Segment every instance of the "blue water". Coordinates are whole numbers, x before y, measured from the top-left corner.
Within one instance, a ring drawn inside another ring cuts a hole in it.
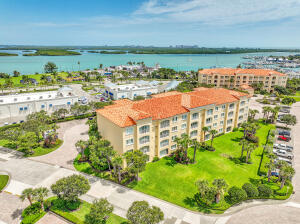
[[[250,55],[264,56],[273,55],[281,55],[283,56],[293,54],[288,52],[257,53],[253,54],[229,54],[199,55],[188,55],[184,54],[178,55],[171,54],[165,55],[152,55],[144,54],[146,55],[132,54],[102,54],[82,52],[82,55],[72,56],[34,56],[28,57],[22,56],[22,51],[12,50],[0,50],[0,52],[18,53],[20,56],[0,56],[0,72],[8,73],[11,74],[15,69],[23,74],[33,74],[36,72],[40,73],[43,72],[43,65],[50,61],[55,63],[58,67],[60,71],[74,71],[98,68],[100,63],[106,67],[107,66],[126,64],[129,61],[141,62],[142,61],[148,66],[154,66],[157,62],[163,67],[173,68],[173,69],[182,71],[195,70],[199,68],[209,68],[214,66],[219,67],[235,67],[239,64],[245,61],[241,56]],[[77,65],[79,61],[81,65]]]

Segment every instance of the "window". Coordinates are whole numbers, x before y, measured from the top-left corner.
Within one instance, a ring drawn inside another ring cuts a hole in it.
[[[193,113],[192,115],[192,119],[198,119],[199,117],[199,113]]]
[[[219,133],[223,132],[223,128],[220,128],[219,131]]]
[[[210,138],[210,134],[209,133],[205,135],[205,140],[208,140]]]
[[[27,97],[27,100],[30,100],[30,97]]]
[[[187,125],[186,123],[185,123],[181,125],[181,129],[186,129]]]
[[[163,147],[169,145],[169,140],[167,139],[160,142],[160,147]]]
[[[207,125],[208,124],[212,122],[212,118],[207,118],[206,121]]]
[[[175,141],[177,137],[175,134],[173,137],[172,135],[172,141]]]
[[[144,144],[149,142],[150,141],[150,137],[148,136],[144,136],[140,138],[139,141],[140,144]]]
[[[45,105],[41,105],[41,108],[45,108]]]
[[[197,130],[193,130],[195,131],[190,132],[190,137],[194,137],[197,136],[198,131]]]
[[[214,115],[214,119],[217,119],[218,117],[218,115]]]
[[[231,131],[231,127],[227,127],[226,132],[227,132]]]
[[[171,146],[171,150],[175,150],[177,147],[177,145],[175,144]]]
[[[224,117],[225,115],[225,113],[221,113],[221,117]]]
[[[133,127],[127,127],[126,130],[126,135],[132,135],[134,130]]]
[[[218,111],[219,107],[217,105],[215,108],[215,111]]]
[[[223,125],[224,123],[224,121],[220,121],[220,125]]]
[[[242,101],[241,104],[241,106],[245,105],[245,101]]]
[[[243,113],[244,111],[244,109],[240,109],[239,112],[239,113]]]
[[[150,131],[150,126],[149,125],[145,125],[139,128],[139,132],[140,134],[144,134]]]
[[[233,109],[234,108],[234,104],[233,103],[229,105],[229,109]]]
[[[49,103],[49,107],[52,107],[54,105],[50,104]]]
[[[161,128],[169,127],[170,123],[170,121],[168,120],[164,120],[166,121],[162,121],[160,125]]]
[[[239,120],[242,120],[243,118],[242,114],[240,117],[239,115]]]
[[[198,122],[194,122],[191,124],[191,128],[197,128],[198,126]]]
[[[126,142],[127,147],[128,145],[132,145],[134,141],[133,139],[127,139]]]
[[[48,95],[48,98],[51,98],[51,95]]]
[[[17,100],[17,98],[14,98],[15,103]]]
[[[160,138],[163,138],[169,136],[169,130],[165,130],[161,132],[160,133]]]
[[[39,99],[43,99],[43,96],[40,96]]]
[[[222,105],[222,109],[225,109],[226,107],[226,105]]]
[[[234,120],[230,119],[228,120],[227,121],[227,125],[233,124],[232,123],[232,121]]]
[[[150,151],[150,150],[149,146],[144,146],[139,150],[142,151],[144,153],[146,153]]]
[[[22,111],[23,111],[23,107],[20,107],[19,110]]]
[[[172,127],[172,132],[176,132],[177,130],[177,126],[173,126],[175,127]]]
[[[228,115],[228,117],[232,117],[233,116],[233,112],[229,112]]]
[[[183,115],[182,116],[182,120],[186,120],[187,119],[187,115],[185,114]]]
[[[213,127],[216,127],[217,125],[217,123],[215,123],[214,122]]]
[[[72,102],[67,102],[67,105],[70,105],[71,103]]]
[[[208,111],[207,109],[207,114],[208,116],[213,114],[213,109],[209,109]]]
[[[168,149],[165,149],[160,151],[160,155],[161,157],[167,155],[168,153]]]
[[[177,116],[175,117],[173,117],[172,120],[173,123],[177,122],[178,118]]]

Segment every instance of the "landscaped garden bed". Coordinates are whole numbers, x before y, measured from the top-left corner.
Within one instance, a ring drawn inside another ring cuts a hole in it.
[[[0,192],[4,189],[7,184],[9,180],[9,176],[7,175],[1,175],[0,173]]]

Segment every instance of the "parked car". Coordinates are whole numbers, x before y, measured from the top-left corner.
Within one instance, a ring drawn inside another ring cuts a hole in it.
[[[271,176],[274,176],[279,177],[279,172],[273,171],[271,172]]]
[[[278,151],[274,152],[277,156],[284,157],[284,158],[293,159],[293,155],[292,154],[287,152],[284,150],[276,150]]]
[[[20,120],[19,124],[20,123],[23,123],[24,121],[25,120]]]
[[[17,122],[13,122],[12,124],[17,124]]]
[[[292,139],[291,138],[287,136],[279,135],[278,138],[278,140],[280,140],[288,142]]]
[[[289,109],[281,108],[279,111],[283,113],[290,113],[290,110]]]
[[[286,151],[291,152],[293,151],[293,147],[291,146],[289,146],[285,144],[275,144],[274,143],[273,148],[277,149],[281,149]]]
[[[278,157],[278,158],[274,160],[275,165],[276,164],[280,161],[284,161],[291,165],[292,165],[292,160],[287,158],[282,157]]]
[[[290,137],[290,132],[285,130],[281,130],[280,132],[279,130],[279,135],[288,136]]]
[[[7,122],[4,123],[5,126],[10,124]]]

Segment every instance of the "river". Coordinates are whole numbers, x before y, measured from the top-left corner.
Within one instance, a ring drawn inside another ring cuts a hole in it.
[[[198,68],[225,67],[235,67],[245,61],[241,56],[251,55],[264,56],[273,55],[286,56],[292,54],[291,52],[275,52],[244,54],[198,54],[194,55],[188,54],[107,54],[89,53],[86,51],[80,53],[83,55],[69,56],[22,56],[22,53],[28,53],[18,50],[0,50],[0,52],[16,53],[20,56],[0,56],[0,72],[12,74],[15,69],[22,74],[34,74],[35,72],[42,73],[44,64],[50,61],[55,63],[58,67],[58,71],[75,71],[87,69],[93,69],[99,67],[99,64],[103,64],[104,67],[108,66],[125,64],[129,61],[141,62],[142,61],[148,66],[154,66],[157,62],[162,67],[172,68],[178,71],[198,70]]]

